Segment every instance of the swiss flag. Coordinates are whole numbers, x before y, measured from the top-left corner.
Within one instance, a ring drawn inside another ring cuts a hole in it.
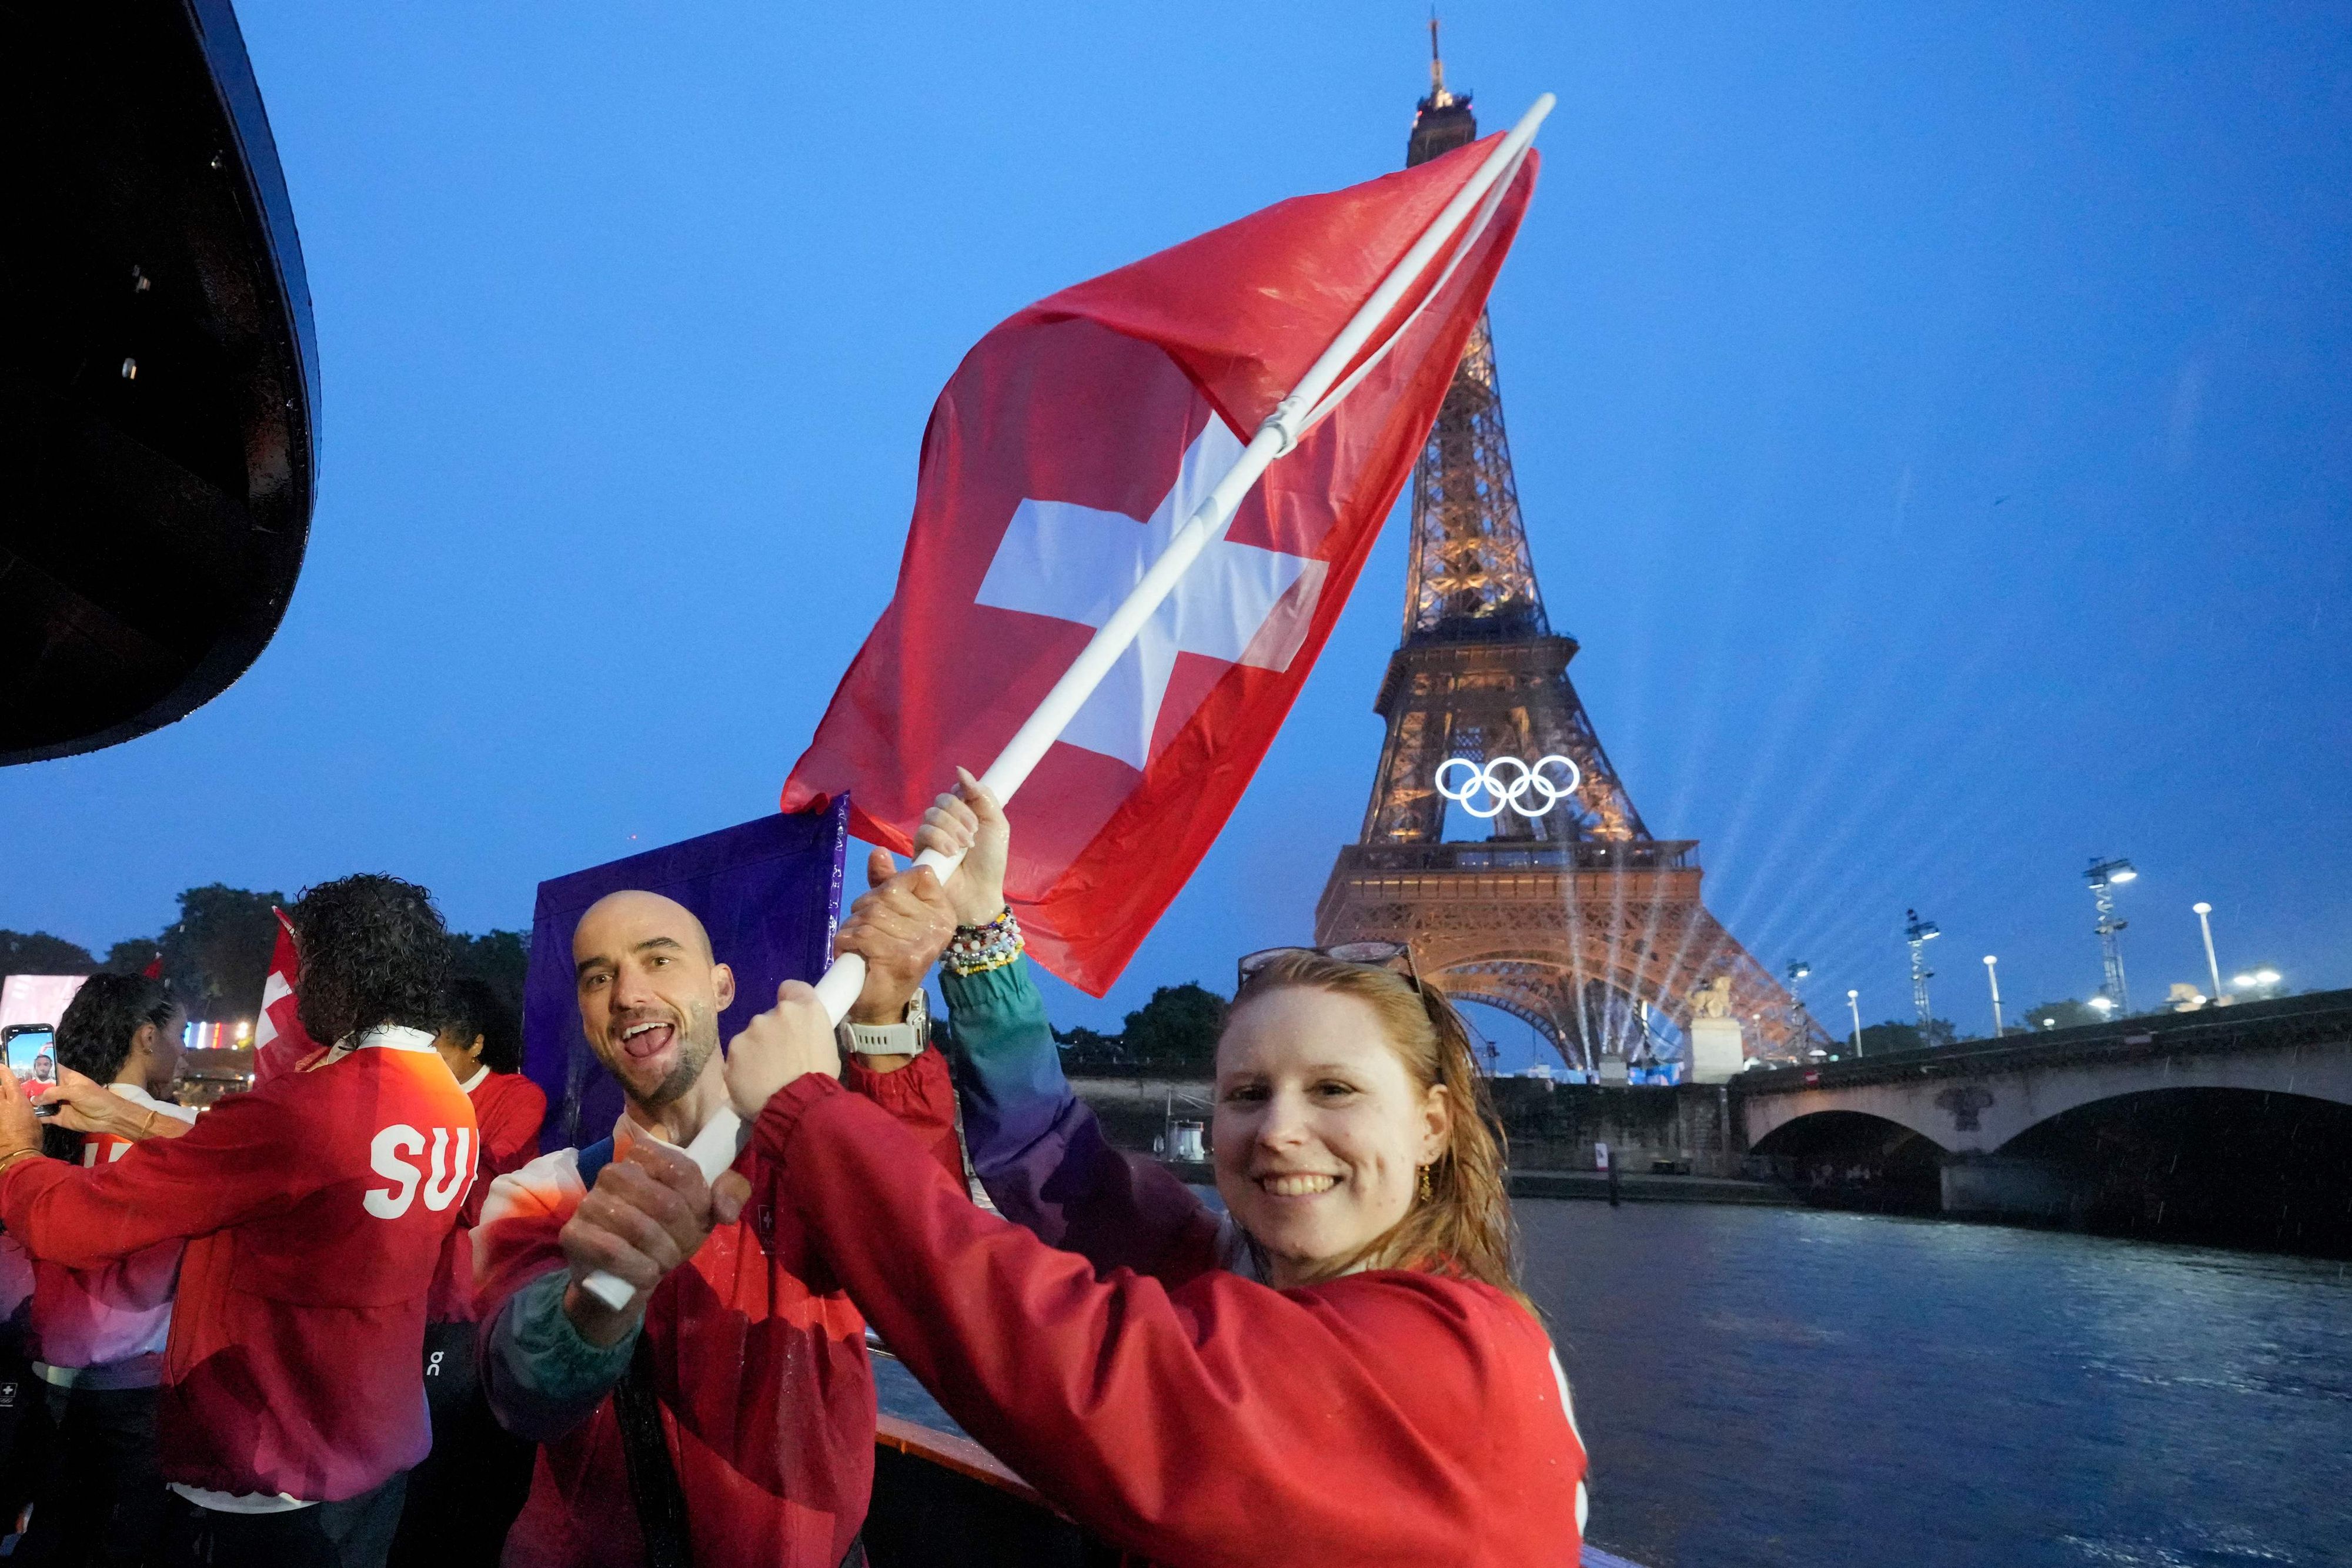
[[[924,438],[914,514],[895,596],[859,653],[782,794],[786,811],[849,789],[856,831],[905,853],[923,811],[961,763],[978,771],[994,758],[1264,422],[1494,150],[1495,136],[1417,167],[1336,193],[1293,199],[1044,300],[997,327],[970,352],[938,400]],[[1034,955],[1054,972],[1097,995],[1108,988],[1220,831],[1297,695],[1422,448],[1533,189],[1531,152],[1415,285],[1352,369],[1354,390],[1274,465],[1009,805],[1015,831],[1008,887]]]
[[[318,1049],[299,1022],[295,988],[299,974],[299,961],[289,922],[281,910],[272,909],[279,925],[264,993],[261,1015],[256,1029],[255,1085],[297,1068]]]

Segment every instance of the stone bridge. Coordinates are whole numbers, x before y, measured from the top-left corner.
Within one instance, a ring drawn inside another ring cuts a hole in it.
[[[2262,1204],[2311,1205],[2336,1234],[2352,1188],[2352,991],[2339,991],[1919,1051],[1746,1073],[1733,1084],[1736,1124],[1752,1154],[1776,1158],[1799,1179],[1935,1183],[1943,1211],[2076,1219],[2097,1202],[2197,1213],[2213,1207],[2213,1186],[2262,1186]]]

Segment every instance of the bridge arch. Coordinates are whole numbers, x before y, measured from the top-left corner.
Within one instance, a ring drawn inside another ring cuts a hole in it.
[[[1810,1092],[1745,1096],[1743,1114],[1746,1134],[1752,1151],[1766,1154],[1781,1131],[1825,1114],[1855,1113],[1906,1130],[1948,1155],[1968,1146],[1955,1138],[1954,1118],[1942,1113],[1931,1096],[1923,1096],[1910,1083],[1848,1085]],[[1797,1142],[1804,1142],[1814,1134],[1799,1133]]]
[[[1929,1071],[1924,1060],[1877,1076],[1744,1097],[1743,1116],[1751,1148],[1759,1145],[1780,1127],[1805,1115],[1830,1111],[1860,1111],[1909,1127],[1954,1154],[1991,1154],[2042,1123],[2099,1102],[2160,1090],[2235,1090],[2296,1094],[2352,1107],[2352,1050],[2340,1045],[2321,1048],[2242,1049],[2111,1060],[2061,1061],[1976,1071]]]
[[[2041,1128],[2080,1111],[2157,1093],[2200,1092],[2219,1094],[2245,1093],[2287,1096],[2352,1109],[2352,1061],[2320,1064],[2315,1071],[2278,1071],[2274,1065],[2218,1056],[2158,1062],[2154,1071],[2124,1075],[2063,1072],[2047,1074],[2045,1082],[2026,1083],[2012,1113],[1999,1119],[2004,1134],[2001,1143],[1985,1146],[2003,1153]]]
[[[2352,1107],[2330,1098],[2281,1090],[2173,1086],[2094,1099],[2033,1124],[1983,1163],[2030,1176],[2006,1178],[2011,1192],[2033,1188],[2063,1197],[2066,1222],[2093,1230],[2352,1256]],[[2004,1179],[1995,1173],[1987,1190],[1998,1190]]]
[[[1744,1138],[1756,1154],[1786,1159],[1785,1176],[1876,1151],[1910,1170],[1926,1155],[1940,1167],[1940,1192],[1919,1211],[2053,1223],[2112,1233],[2352,1257],[2352,993],[2251,1005],[2219,1017],[2135,1019],[2103,1028],[1748,1074],[1731,1087]],[[1874,1202],[1877,1193],[1823,1193],[1824,1203]]]
[[[1486,1005],[1530,1025],[1542,1035],[1567,1066],[1591,1071],[1604,1052],[1631,1054],[1639,1043],[1638,1005],[1644,998],[1640,972],[1626,965],[1600,962],[1583,968],[1554,953],[1509,945],[1479,946],[1422,958],[1422,973],[1458,999]],[[1680,1030],[1680,1019],[1653,1001],[1654,1015]]]
[[[1940,1172],[1948,1152],[1928,1133],[1896,1120],[1863,1111],[1830,1109],[1813,1112],[1787,1121],[1753,1146],[1753,1154],[1770,1159],[1781,1176],[1829,1201],[1882,1209],[1930,1212],[1939,1201]]]
[[[1759,1132],[1751,1120],[1749,1130],[1751,1152],[1772,1155],[1813,1143],[1851,1118],[1919,1138],[1944,1154],[1952,1152],[1951,1146],[1926,1119],[1913,1116],[1902,1105],[1863,1107],[1841,1104],[1818,1106],[1775,1123],[1769,1130]]]

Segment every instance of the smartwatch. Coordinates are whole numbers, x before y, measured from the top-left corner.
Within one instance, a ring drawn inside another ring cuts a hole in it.
[[[917,1055],[926,1049],[929,1032],[928,1009],[925,992],[918,988],[908,999],[901,1022],[879,1025],[844,1021],[836,1030],[837,1044],[845,1053],[862,1055]]]

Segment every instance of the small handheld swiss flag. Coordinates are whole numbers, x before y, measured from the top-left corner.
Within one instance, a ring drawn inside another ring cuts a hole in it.
[[[968,355],[938,400],[924,438],[914,514],[895,597],[861,649],[782,794],[786,811],[849,789],[856,831],[905,853],[922,813],[961,764],[977,770],[996,756],[1284,398],[1496,150],[1496,137],[1350,189],[1288,201],[1037,303],[991,331]],[[1536,163],[1530,152],[1381,328],[1353,368],[1346,398],[1270,469],[1037,767],[1008,810],[1015,826],[1008,889],[1039,961],[1094,994],[1108,988],[1223,827],[1297,695],[1423,446],[1531,193]]]
[[[264,992],[262,1012],[255,1031],[255,1082],[257,1086],[284,1072],[292,1071],[318,1050],[299,1021],[295,988],[299,976],[299,961],[289,924],[282,911],[272,907],[278,927]]]

